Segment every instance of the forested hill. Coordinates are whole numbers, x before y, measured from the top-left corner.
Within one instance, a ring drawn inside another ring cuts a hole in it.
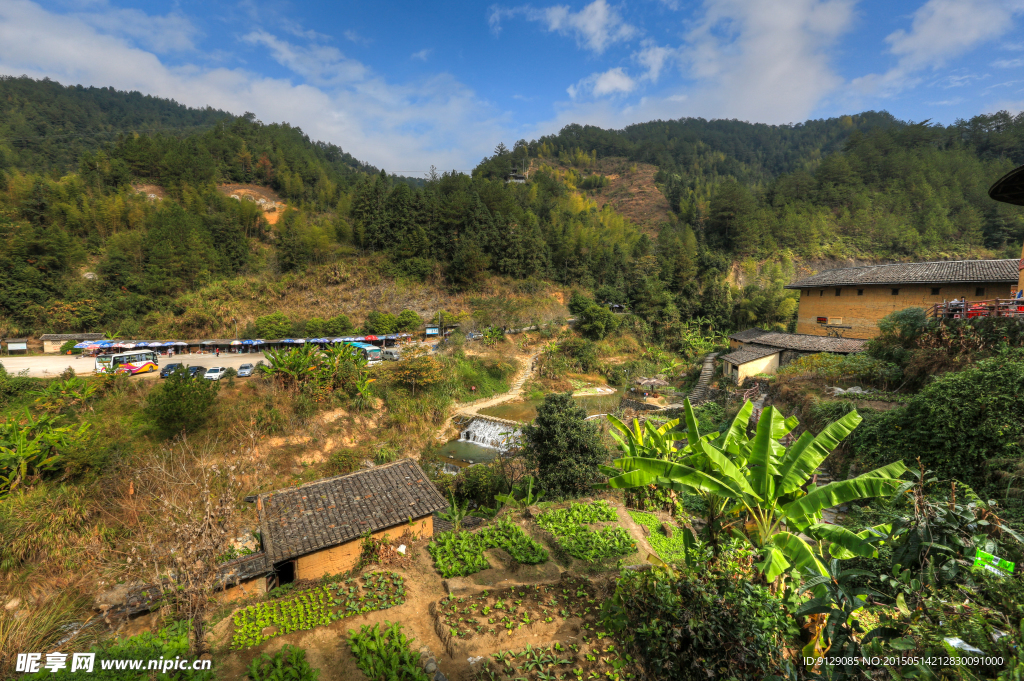
[[[287,124],[259,125],[251,113],[241,117],[209,107],[199,109],[187,107],[172,100],[109,88],[66,86],[48,79],[39,80],[23,77],[0,76],[0,168],[11,167],[34,172],[67,172],[78,169],[83,157],[121,143],[125,137],[140,136],[154,141],[133,149],[133,171],[142,171],[142,176],[153,177],[159,175],[159,166],[180,140],[227,127],[240,120],[249,125],[236,125],[232,130],[246,146],[201,143],[213,156],[222,180],[249,181],[256,175],[248,166],[256,163],[262,154],[272,154],[281,149],[295,158],[292,165],[324,164],[334,173],[376,172],[377,168],[361,162],[333,144],[313,142],[298,129]],[[228,159],[227,154],[252,155],[244,173],[233,173],[228,167],[234,159]],[[181,150],[186,156],[196,150],[185,145]],[[211,140],[224,137],[213,133]]]

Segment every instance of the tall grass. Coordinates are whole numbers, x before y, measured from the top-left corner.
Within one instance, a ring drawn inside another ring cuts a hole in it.
[[[9,611],[0,607],[0,678],[13,678],[14,663],[19,652],[52,652],[62,640],[72,634],[74,625],[89,620],[91,599],[78,593],[65,590],[40,604]],[[82,630],[60,648],[79,650],[88,649],[99,633],[99,627],[90,627]]]

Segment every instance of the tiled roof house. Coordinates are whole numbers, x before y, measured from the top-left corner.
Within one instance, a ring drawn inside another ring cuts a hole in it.
[[[975,301],[1010,298],[1017,290],[1019,261],[1012,259],[995,260],[970,260],[883,264],[829,270],[791,284],[786,288],[800,290],[797,333],[826,336],[832,333],[848,338],[869,339],[879,334],[877,322],[889,313],[911,307],[931,308],[935,304],[954,299],[965,299],[969,302]]]
[[[257,500],[264,549],[268,564],[280,567],[284,563],[294,563],[294,579],[314,579],[326,574],[338,574],[349,570],[358,562],[361,536],[368,532],[376,538],[389,534],[396,537],[407,529],[422,536],[433,535],[432,514],[449,506],[415,461],[404,459],[394,463],[260,495]]]

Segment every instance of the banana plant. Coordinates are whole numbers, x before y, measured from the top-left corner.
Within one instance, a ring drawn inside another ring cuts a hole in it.
[[[699,436],[690,404],[686,402],[688,454],[673,461],[644,457],[624,457],[604,469],[610,478],[604,487],[625,489],[650,484],[674,490],[695,490],[723,497],[748,520],[746,532],[732,528],[733,533],[748,541],[763,558],[757,565],[769,583],[794,566],[804,574],[828,574],[820,556],[825,543],[836,545],[853,555],[871,557],[878,555],[873,541],[847,529],[819,522],[825,509],[854,500],[890,496],[902,489],[899,477],[908,469],[899,461],[850,479],[804,490],[814,472],[841,441],[863,420],[854,410],[813,436],[807,430],[788,448],[778,442],[798,425],[796,417],[785,418],[773,407],[764,408],[753,439],[747,439],[744,426],[753,406],[747,402],[727,432],[714,438]]]
[[[683,433],[673,430],[680,420],[674,419],[656,427],[649,421],[641,425],[637,419],[633,419],[632,427],[628,426],[613,415],[607,415],[608,420],[615,430],[611,431],[611,435],[619,444],[620,449],[629,457],[644,457],[670,460],[678,450],[674,443],[682,439]]]
[[[495,495],[495,500],[504,505],[515,509],[523,515],[527,514],[529,507],[534,506],[543,509],[551,506],[553,502],[541,502],[540,499],[545,495],[542,490],[534,493],[533,489],[534,479],[532,476],[528,476],[523,482],[525,485],[525,490],[520,490],[526,493],[520,498],[516,498],[516,489],[507,494]]]

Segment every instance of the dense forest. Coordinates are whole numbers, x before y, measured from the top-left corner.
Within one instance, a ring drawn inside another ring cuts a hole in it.
[[[487,276],[507,277],[534,291],[548,281],[587,291],[595,300],[627,303],[644,331],[670,339],[696,315],[723,327],[788,325],[796,305],[782,288],[795,274],[794,259],[838,257],[917,259],[1018,253],[1024,233],[1021,211],[987,199],[986,187],[1024,158],[1024,116],[982,116],[947,127],[902,122],[880,112],[781,126],[690,119],[634,125],[618,132],[573,124],[539,140],[499,146],[471,174],[435,173],[422,182],[396,178],[356,160],[335,145],[312,141],[298,128],[128,93],[6,77],[0,83],[0,240],[0,332],[103,330],[144,333],[149,313],[183,315],[189,294],[224,278],[295,274],[369,256],[385,276],[430,281],[454,291],[472,290]],[[598,170],[599,158],[658,164],[655,180],[672,207],[666,221],[644,232],[597,199],[607,183]],[[255,203],[233,200],[216,188],[222,183],[248,183],[273,189],[289,206],[272,226]],[[528,183],[505,182],[510,169],[530,167]],[[728,283],[738,261],[747,277],[742,289]],[[138,186],[158,185],[168,198],[156,201]]]

